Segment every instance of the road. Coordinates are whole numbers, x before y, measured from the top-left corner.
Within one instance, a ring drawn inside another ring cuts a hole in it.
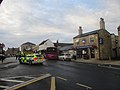
[[[0,69],[0,90],[2,90],[6,88],[15,87],[13,86],[17,85],[17,90],[120,90],[120,69],[116,69],[108,68],[101,66],[100,66],[93,64],[86,64],[69,61],[48,60],[42,65],[38,64],[39,65],[31,65],[23,64],[19,64],[19,62],[14,59],[16,58],[9,58],[15,63],[10,63],[10,64],[4,67],[4,64],[3,67],[5,68]],[[30,82],[32,83],[29,83]],[[23,84],[25,85],[22,85]],[[54,89],[51,89],[52,88]]]

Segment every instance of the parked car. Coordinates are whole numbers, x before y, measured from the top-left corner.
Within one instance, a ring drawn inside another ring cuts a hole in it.
[[[72,56],[71,55],[66,53],[63,53],[58,56],[59,60],[71,60],[72,58]]]

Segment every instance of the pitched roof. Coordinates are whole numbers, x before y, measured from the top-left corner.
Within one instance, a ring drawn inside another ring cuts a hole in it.
[[[65,46],[59,49],[59,50],[64,51],[72,49],[74,49],[73,46],[74,45],[68,45],[66,46]]]
[[[54,43],[54,46],[61,46],[61,47],[69,45],[73,45],[73,43]]]
[[[22,44],[23,45],[27,44],[36,45],[36,44],[30,42],[27,42]]]
[[[38,45],[41,45],[45,43],[45,42],[49,40],[48,38],[47,40],[45,40]]]
[[[100,30],[95,30],[87,33],[81,34],[83,35],[76,35],[78,36],[73,37],[73,39],[82,37],[90,35],[96,34],[101,30],[99,29]]]

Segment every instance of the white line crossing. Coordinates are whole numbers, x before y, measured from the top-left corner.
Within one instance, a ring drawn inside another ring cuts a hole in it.
[[[5,89],[9,88],[9,86],[4,86],[0,85],[0,88],[4,88]]]
[[[10,88],[17,88],[25,85],[23,85],[23,84],[27,85],[31,83],[33,83],[37,81],[51,76],[50,74],[40,74],[39,77],[35,75],[22,76],[18,76],[10,77],[0,78],[0,81],[11,82],[12,83],[17,83],[12,86],[12,87],[8,85],[9,86],[6,86],[2,85],[2,82],[0,84],[0,90],[2,89],[5,90],[10,90],[8,89],[12,90],[14,90]],[[17,87],[15,87],[16,85]],[[17,86],[17,85],[18,85],[19,86]]]
[[[78,83],[75,84],[78,85],[88,89],[92,89],[93,88],[86,85]]]
[[[58,78],[62,80],[66,81],[68,80],[62,77],[57,76],[57,78]]]
[[[0,79],[0,80],[10,82],[20,82],[20,83],[25,81],[16,80],[12,80],[6,79]]]

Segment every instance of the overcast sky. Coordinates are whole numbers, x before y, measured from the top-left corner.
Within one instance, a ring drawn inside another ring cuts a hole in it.
[[[0,7],[0,42],[5,43],[6,47],[19,47],[21,44],[29,41],[30,42],[37,44],[41,43],[44,40],[49,39],[55,43],[58,39],[60,43],[61,42],[73,42],[73,37],[77,35],[78,35],[78,27],[82,25],[83,31],[84,33],[95,30],[99,29],[99,22],[101,17],[104,18],[106,25],[106,29],[111,33],[115,33],[117,36],[117,28],[120,24],[120,0],[3,0],[3,1]]]

